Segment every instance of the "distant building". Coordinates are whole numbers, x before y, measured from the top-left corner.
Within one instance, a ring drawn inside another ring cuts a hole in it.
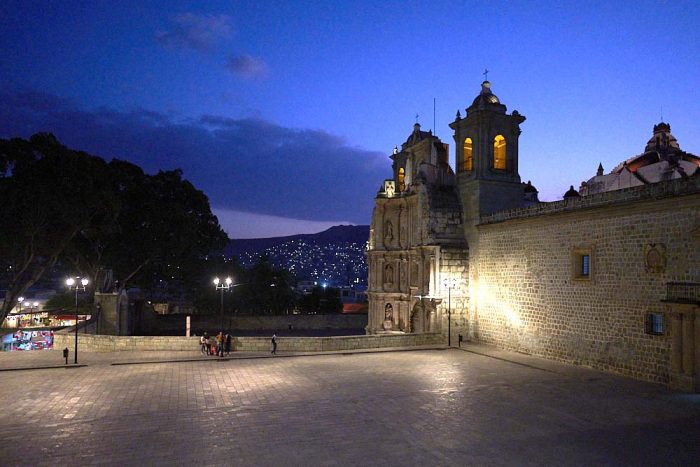
[[[661,122],[653,127],[653,135],[647,144],[643,153],[626,160],[617,166],[608,174],[603,175],[604,169],[600,164],[596,175],[587,181],[581,183],[579,192],[582,196],[632,187],[645,185],[687,177],[695,175],[700,169],[700,157],[694,155],[681,150],[676,138],[671,134],[671,126],[667,123]]]
[[[627,159],[606,176],[601,169],[577,191],[572,187],[559,202],[539,203],[535,186],[520,180],[518,142],[525,117],[514,111],[509,114],[486,80],[463,117],[459,111],[451,125],[455,146],[455,174],[448,163],[449,146],[416,124],[405,142],[391,154],[393,175],[378,189],[367,248],[369,309],[367,330],[368,334],[438,332],[455,345],[459,336],[511,350],[607,370],[647,380],[669,383],[673,387],[700,392],[700,168],[700,158],[681,150],[667,123],[657,124],[643,154]]]

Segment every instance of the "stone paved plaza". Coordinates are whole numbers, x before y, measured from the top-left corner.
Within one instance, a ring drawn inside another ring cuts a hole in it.
[[[83,355],[88,367],[0,372],[0,403],[4,418],[0,430],[0,465],[13,465],[467,465],[698,465],[700,461],[700,396],[669,392],[663,387],[539,359],[472,346],[469,351],[450,349],[304,356],[124,365],[110,365],[125,358],[122,354]],[[0,367],[8,367],[11,356],[3,354]]]

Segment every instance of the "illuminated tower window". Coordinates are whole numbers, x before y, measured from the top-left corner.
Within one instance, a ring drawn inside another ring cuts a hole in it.
[[[405,173],[404,168],[399,168],[398,180],[399,190],[401,192],[405,191]]]
[[[494,163],[493,165],[495,169],[506,170],[506,143],[505,138],[501,135],[497,135],[494,139]]]
[[[473,170],[473,152],[472,139],[467,137],[464,141],[463,150],[463,164],[462,171],[469,171]]]

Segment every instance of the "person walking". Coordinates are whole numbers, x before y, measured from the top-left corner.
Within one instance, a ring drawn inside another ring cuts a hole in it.
[[[216,338],[217,342],[217,355],[220,357],[224,357],[224,333],[222,329],[218,334]]]
[[[276,354],[277,346],[277,337],[275,332],[274,331],[271,339],[271,343],[272,347],[271,354]]]
[[[230,333],[231,332],[227,332],[225,336],[224,347],[225,345],[225,351],[227,356],[229,355],[231,351],[232,337]]]
[[[201,352],[206,355],[209,355],[209,340],[208,333],[205,331],[203,335],[201,336],[200,340],[201,348]]]

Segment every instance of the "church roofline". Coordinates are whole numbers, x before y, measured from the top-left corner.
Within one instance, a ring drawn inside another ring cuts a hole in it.
[[[700,172],[696,172],[696,175],[656,183],[597,193],[586,196],[551,202],[543,202],[532,206],[501,211],[480,217],[479,226],[499,223],[514,220],[521,220],[575,211],[601,208],[674,197],[700,195]]]

